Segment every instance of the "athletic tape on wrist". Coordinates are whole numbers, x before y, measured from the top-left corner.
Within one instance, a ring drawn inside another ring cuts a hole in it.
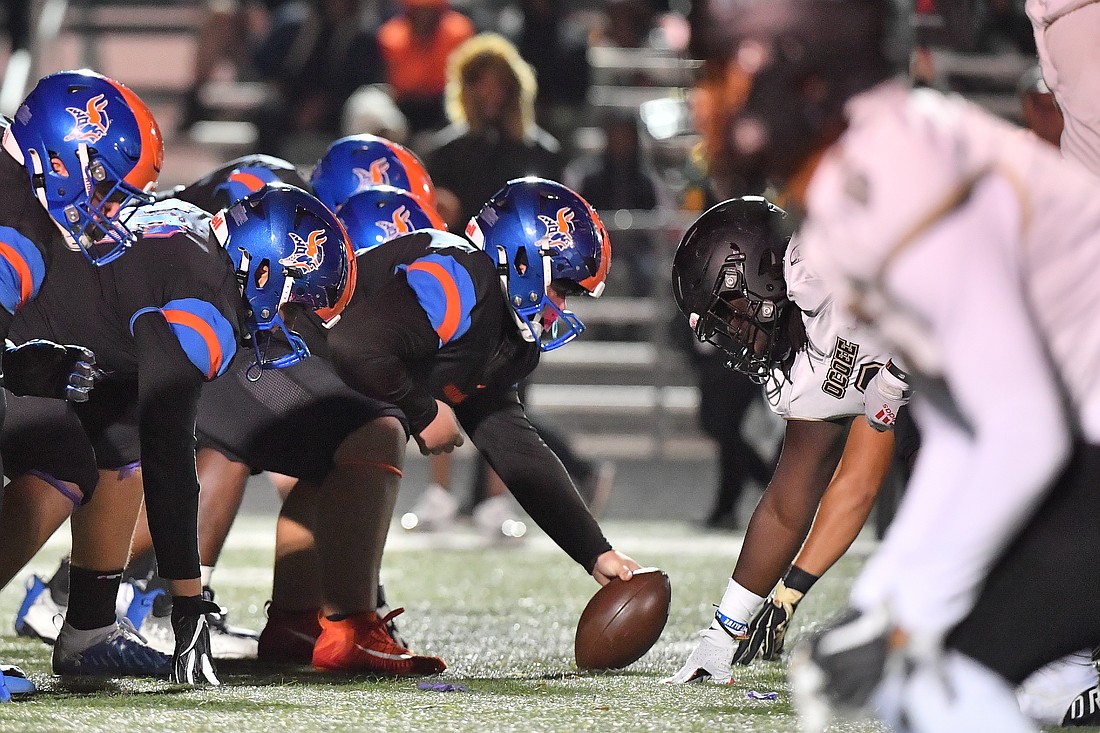
[[[720,609],[715,612],[715,619],[726,633],[728,633],[732,638],[737,639],[746,637],[748,633],[748,627],[747,623],[741,622],[725,615]]]

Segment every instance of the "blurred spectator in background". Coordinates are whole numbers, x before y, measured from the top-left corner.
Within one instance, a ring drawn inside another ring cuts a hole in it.
[[[1100,177],[1100,5],[1094,0],[1028,0],[1026,8],[1032,25],[1043,76],[1055,97],[1064,119],[1064,127],[1059,146],[1064,157],[1078,162]]]
[[[1053,94],[1045,82],[1039,66],[1034,66],[1022,75],[1018,87],[1022,116],[1026,126],[1039,137],[1057,147],[1063,131],[1063,117]]]
[[[1030,23],[1021,4],[1014,0],[988,0],[987,6],[980,22],[977,37],[977,52],[992,53],[1014,52],[1026,55],[1034,55],[1037,51]],[[1100,44],[1100,39],[1095,40]]]
[[[762,489],[770,479],[774,470],[777,455],[763,459],[745,439],[745,422],[754,403],[763,400],[762,388],[747,377],[726,367],[727,357],[719,349],[708,343],[699,342],[682,317],[678,317],[670,324],[672,341],[684,350],[696,375],[699,392],[698,424],[703,431],[716,442],[718,453],[717,471],[718,484],[713,503],[702,524],[711,529],[743,529],[746,524],[740,510],[743,495],[751,479]]]
[[[406,144],[409,136],[409,127],[406,117],[396,105],[388,86],[384,84],[373,84],[358,88],[346,102],[343,114],[341,136],[370,134],[402,144]]]
[[[522,57],[534,68],[538,85],[536,100],[536,121],[560,139],[572,132],[586,107],[590,76],[587,54],[588,48],[587,28],[572,18],[565,4],[559,0],[520,0],[522,25],[515,42]]]
[[[763,390],[744,375],[727,368],[722,352],[710,344],[699,342],[678,313],[670,325],[670,341],[684,352],[695,374],[699,391],[698,425],[717,445],[717,485],[713,503],[703,521],[704,526],[714,529],[740,529],[746,525],[739,511],[750,479],[763,488],[771,478],[778,456],[778,445],[772,455],[762,458],[744,438],[746,421],[754,403],[763,399]],[[684,211],[701,213],[718,203],[708,180],[706,144],[701,140],[689,151],[684,169],[685,186],[680,196],[679,207]],[[693,127],[701,132],[712,123],[714,112],[712,97],[704,87],[691,90],[688,98]]]
[[[403,0],[403,12],[382,24],[378,31],[378,44],[385,67],[385,81],[390,85],[395,101],[408,120],[411,134],[439,129],[447,123],[443,101],[446,77],[447,60],[453,51],[475,34],[475,27],[469,18],[451,7],[449,0]]]
[[[382,70],[374,37],[361,23],[361,3],[357,0],[321,0],[314,6],[298,5],[286,7],[257,51],[255,63],[259,75],[273,84],[276,94],[257,114],[258,152],[298,162],[318,159],[327,144],[340,135],[343,109],[351,94],[363,85],[380,80]]]
[[[686,20],[682,14],[671,11],[669,3],[658,0],[604,0],[603,7],[606,22],[593,30],[592,44],[624,48],[684,51],[689,33]]]
[[[562,169],[559,141],[536,124],[534,106],[537,86],[533,70],[520,56],[515,46],[500,34],[485,33],[474,37],[455,50],[447,64],[446,111],[451,124],[432,137],[424,151],[425,164],[436,188],[439,213],[452,231],[461,232],[470,218],[509,180],[529,174],[560,181]]]
[[[638,119],[635,111],[617,109],[606,112],[603,127],[607,139],[604,153],[597,157],[583,157],[571,164],[564,182],[575,190],[600,212],[622,209],[655,211],[659,205],[660,180],[644,159],[640,144]],[[628,294],[637,297],[653,295],[655,282],[666,279],[659,271],[661,261],[654,249],[654,232],[642,222],[640,227],[616,231],[614,238],[615,263],[624,263],[628,271]]]
[[[308,4],[299,0],[207,0],[205,15],[197,35],[192,82],[186,92],[177,126],[180,131],[190,130],[194,123],[211,116],[212,111],[206,107],[202,100],[203,87],[217,76],[219,69],[228,67],[237,79],[253,75],[253,54],[260,39],[265,37],[286,6],[303,7]]]
[[[657,36],[657,27],[656,22],[658,15],[653,3],[648,0],[605,0],[604,9],[607,19],[606,25],[599,30],[594,42],[605,45],[623,48],[640,48],[651,47],[655,44],[660,44],[660,40]]]

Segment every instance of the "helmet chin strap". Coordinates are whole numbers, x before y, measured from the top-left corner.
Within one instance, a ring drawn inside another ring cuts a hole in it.
[[[235,272],[235,278],[237,282],[239,291],[242,297],[244,297],[248,276],[251,266],[251,257],[249,252],[243,248],[239,248],[241,255],[241,261]],[[222,246],[226,243],[222,240]]]
[[[90,201],[93,194],[93,183],[89,179],[88,171],[90,164],[90,158],[88,154],[88,147],[86,143],[80,143],[76,151],[80,166],[81,177],[86,195]],[[88,237],[87,234],[82,232],[79,236],[74,236],[73,238],[79,246],[86,248],[91,247],[93,243]]]
[[[276,308],[277,311],[283,305],[289,301],[290,296],[295,280],[296,279],[289,275],[284,278],[284,283]]]

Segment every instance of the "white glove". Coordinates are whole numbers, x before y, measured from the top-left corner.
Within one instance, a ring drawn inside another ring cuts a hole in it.
[[[909,402],[912,393],[907,380],[907,374],[890,360],[877,373],[865,389],[864,400],[865,415],[870,425],[879,432],[893,430],[899,409]]]
[[[723,629],[710,627],[699,632],[700,640],[683,667],[675,674],[660,681],[666,684],[682,684],[692,682],[703,682],[709,680],[721,684],[732,684],[731,663],[734,650],[734,639]]]

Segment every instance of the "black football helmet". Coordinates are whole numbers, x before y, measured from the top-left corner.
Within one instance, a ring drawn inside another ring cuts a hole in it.
[[[689,19],[691,24],[690,53],[705,62],[704,69],[724,77],[727,62],[735,62],[749,85],[743,104],[729,113],[721,151],[712,162],[712,174],[718,180],[782,180],[795,171],[815,150],[828,143],[844,129],[844,104],[853,96],[905,70],[908,59],[909,14],[902,9],[902,0],[694,0]]]
[[[675,252],[672,274],[673,292],[678,306],[688,319],[695,336],[720,348],[729,357],[728,366],[762,384],[789,353],[788,339],[784,335],[785,311],[797,312],[797,308],[789,308],[782,261],[790,238],[786,212],[762,197],[748,196],[721,202],[703,213],[686,231]]]

